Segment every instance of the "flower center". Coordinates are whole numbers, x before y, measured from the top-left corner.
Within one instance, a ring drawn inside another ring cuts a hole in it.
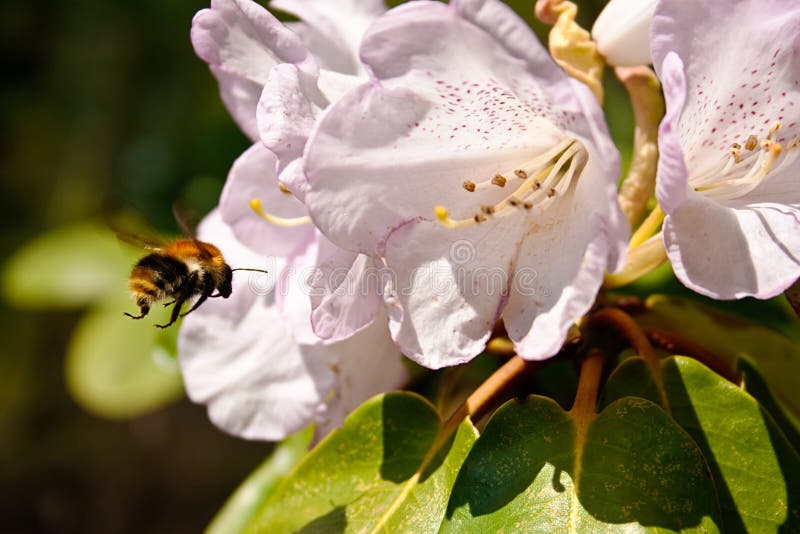
[[[542,206],[567,190],[575,175],[579,173],[586,161],[586,151],[582,144],[573,139],[566,139],[543,154],[510,172],[500,173],[491,178],[479,183],[465,181],[462,188],[471,193],[498,187],[503,189],[508,185],[514,188],[509,194],[494,204],[481,204],[472,217],[458,220],[451,219],[446,207],[439,205],[434,208],[436,218],[446,227],[457,228],[485,222],[491,217],[497,217],[512,213],[520,209],[530,210],[535,206]]]
[[[734,142],[729,153],[718,162],[705,171],[691,178],[691,184],[695,191],[702,192],[718,200],[728,200],[742,197],[750,192],[769,176],[795,160],[799,154],[796,149],[800,144],[800,135],[785,145],[773,139],[782,127],[782,123],[778,121],[771,125],[765,138],[760,139],[755,135],[750,135],[743,145]]]

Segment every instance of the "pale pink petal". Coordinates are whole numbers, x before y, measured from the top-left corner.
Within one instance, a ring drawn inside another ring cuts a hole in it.
[[[260,143],[256,143],[237,159],[230,172],[220,200],[220,211],[225,222],[232,227],[233,232],[238,240],[253,250],[266,255],[287,256],[304,247],[314,238],[314,230],[310,224],[296,227],[286,227],[270,224],[257,215],[251,208],[249,203],[252,198],[260,199],[265,209],[272,214],[283,217],[292,218],[306,215],[305,207],[293,196],[282,191],[279,186],[276,174],[276,157]]]
[[[325,359],[332,362],[330,366],[334,376],[334,385],[326,401],[325,408],[316,414],[316,435],[322,436],[339,426],[347,415],[369,398],[379,393],[393,390],[402,387],[408,380],[407,362],[394,345],[388,331],[385,313],[380,313],[376,319],[367,327],[348,339],[317,350],[326,350]]]
[[[272,66],[282,62],[297,63],[312,61],[307,50],[297,35],[282,24],[264,8],[251,0],[212,0],[211,8],[199,11],[192,20],[191,39],[197,55],[208,63],[220,84],[222,98],[235,120],[252,139],[257,139],[254,121],[256,103]]]
[[[694,194],[688,184],[688,172],[684,159],[684,155],[680,137],[679,122],[686,98],[686,84],[682,60],[674,53],[669,53],[663,62],[661,69],[661,80],[667,108],[665,115],[659,127],[659,155],[657,175],[656,192],[661,207],[666,213],[670,213],[686,200],[687,196]]]
[[[328,0],[272,0],[269,6],[295,15],[302,20],[305,27],[298,32],[316,58],[319,58],[321,67],[347,74],[359,74],[362,70],[357,54],[360,40],[369,25],[386,10],[383,0],[339,0],[335,2]]]
[[[570,327],[592,307],[607,268],[610,249],[617,244],[617,237],[595,207],[598,192],[603,186],[602,174],[590,163],[582,174],[569,201],[557,203],[528,228],[518,255],[508,303],[503,313],[504,323],[519,355],[527,359],[536,360],[547,358],[556,353],[562,345]],[[605,185],[606,190],[613,195],[616,188]]]
[[[520,224],[504,224],[493,220],[471,227],[462,232],[455,232],[436,223],[421,221],[407,224],[392,233],[386,245],[386,260],[394,279],[388,307],[392,334],[400,350],[421,365],[434,369],[466,362],[482,351],[507,298],[513,257],[507,249],[505,240],[518,241],[523,231]],[[499,228],[508,233],[498,240]]]
[[[728,209],[699,195],[692,197],[666,218],[664,225],[664,241],[675,273],[687,287],[707,296],[718,299],[736,299],[748,296],[770,298],[779,294],[800,277],[800,211],[788,212],[768,207]]]
[[[331,102],[363,81],[361,78],[339,74],[331,71],[309,72],[305,69],[291,64],[281,64],[273,68],[258,104],[257,117],[260,138],[264,145],[278,157],[278,171],[280,181],[290,189],[300,200],[304,199],[307,182],[298,161],[303,153],[307,139],[323,109]]]
[[[383,307],[382,297],[386,273],[380,261],[362,254],[344,250],[337,247],[320,234],[318,238],[318,249],[316,261],[316,268],[312,276],[310,291],[312,312],[311,319],[314,332],[323,339],[330,340],[345,339],[371,324],[382,311]]]

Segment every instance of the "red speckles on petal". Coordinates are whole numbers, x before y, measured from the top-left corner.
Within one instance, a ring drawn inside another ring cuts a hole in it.
[[[681,137],[688,161],[708,157],[708,148],[719,152],[722,157],[728,154],[733,143],[743,143],[751,134],[762,138],[766,136],[766,129],[776,121],[787,121],[780,134],[790,140],[800,134],[800,120],[795,120],[796,101],[800,101],[800,63],[791,50],[772,49],[771,58],[765,58],[755,45],[750,45],[746,52],[738,54],[736,63],[720,62],[709,62],[707,72],[696,73],[695,80],[691,81],[692,69],[688,69],[692,89],[687,95],[685,107],[680,120]],[[706,146],[706,151],[697,149]]]
[[[555,109],[533,77],[523,77],[510,83],[504,83],[492,78],[480,80],[433,80],[432,87],[439,99],[439,105],[434,106],[416,127],[423,131],[427,128],[431,132],[438,132],[459,144],[462,151],[473,144],[477,135],[492,149],[521,147],[525,140],[525,135],[538,120],[545,119],[562,129],[576,118],[560,109]]]

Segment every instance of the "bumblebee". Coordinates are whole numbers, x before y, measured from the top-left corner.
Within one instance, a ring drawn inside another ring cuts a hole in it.
[[[118,234],[123,240],[142,245],[154,251],[137,262],[132,271],[128,281],[128,288],[140,311],[140,315],[124,314],[134,319],[142,319],[148,314],[152,305],[157,302],[170,299],[164,306],[174,305],[168,324],[155,325],[160,328],[167,328],[176,322],[179,317],[183,317],[195,310],[209,298],[228,298],[232,292],[232,280],[233,272],[238,270],[266,272],[260,269],[241,268],[233,269],[227,264],[220,250],[215,246],[209,243],[190,238],[179,239],[162,245],[133,236]],[[188,311],[180,313],[184,303],[199,294],[199,297]]]
[[[128,283],[131,294],[140,310],[140,315],[124,314],[134,319],[142,319],[148,314],[152,305],[158,301],[172,299],[163,306],[174,305],[169,323],[157,326],[164,329],[176,322],[178,318],[187,315],[195,310],[209,298],[219,297],[228,298],[232,292],[232,270],[217,247],[212,244],[193,239],[180,239],[160,247],[152,247],[155,251],[139,260],[133,268]],[[200,296],[188,311],[180,314],[184,303],[196,295]]]

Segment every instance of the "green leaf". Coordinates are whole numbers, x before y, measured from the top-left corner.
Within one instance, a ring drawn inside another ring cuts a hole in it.
[[[125,279],[135,259],[132,251],[124,251],[111,231],[94,222],[84,222],[52,231],[35,239],[16,252],[6,263],[2,277],[3,293],[13,305],[26,308],[81,307],[113,293],[124,293],[126,289]]]
[[[624,529],[645,532],[658,532],[668,529],[703,532],[717,532],[714,520],[719,516],[713,486],[701,453],[688,435],[682,430],[656,405],[643,399],[627,398],[616,401],[599,414],[587,418],[563,410],[549,398],[532,396],[522,402],[510,401],[495,413],[465,461],[452,492],[442,532],[618,532]]]
[[[742,357],[738,363],[739,365],[738,370],[742,373],[745,390],[757,400],[761,406],[769,412],[773,419],[782,431],[796,452],[800,453],[800,433],[797,420],[788,415],[777,402],[768,387],[768,386],[755,365],[748,357]]]
[[[206,534],[237,534],[243,531],[259,509],[279,485],[299,463],[306,453],[313,435],[313,427],[310,426],[304,430],[296,433],[279,444],[272,453],[237,489],[231,496],[206,529]]]
[[[770,416],[753,397],[691,358],[675,356],[662,361],[663,384],[673,419],[690,434],[702,451],[711,470],[722,513],[725,532],[776,532],[780,527],[792,532],[800,530],[800,459]],[[656,388],[645,362],[640,358],[631,358],[622,364],[610,377],[605,390],[605,402],[620,402],[613,400],[640,391],[640,384],[645,382]],[[653,388],[646,396],[658,396]]]
[[[133,306],[128,299],[114,298],[86,314],[77,325],[68,349],[65,372],[68,389],[75,400],[90,413],[110,419],[126,419],[151,411],[182,397],[183,388],[176,357],[165,348],[177,334],[177,325],[164,331],[152,325],[167,318],[169,311],[156,307],[145,320],[136,321],[122,315]]]
[[[476,431],[468,419],[455,428],[445,428],[433,406],[419,395],[403,392],[380,395],[369,400],[350,415],[341,428],[333,432],[308,454],[292,476],[281,484],[251,524],[247,532],[411,532],[420,533],[437,531],[442,519],[449,494],[459,468],[476,438]]]
[[[744,354],[750,355],[773,392],[777,401],[796,417],[800,417],[800,367],[800,343],[764,326],[746,320],[738,316],[725,313],[693,301],[676,297],[652,296],[646,300],[646,311],[636,316],[637,322],[644,327],[670,331],[705,348],[733,368],[737,368],[737,360]]]

